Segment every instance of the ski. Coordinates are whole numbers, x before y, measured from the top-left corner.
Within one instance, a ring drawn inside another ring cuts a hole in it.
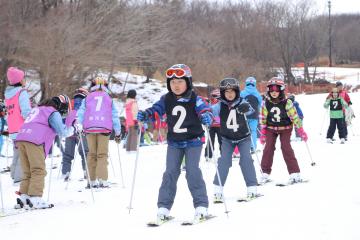
[[[276,183],[275,186],[282,187],[293,185],[299,184],[302,183],[306,183],[310,181],[307,179],[303,179],[299,182],[288,182],[280,183]]]
[[[117,182],[111,182],[110,181],[109,186],[104,186],[100,187],[99,185],[93,186],[92,188],[95,192],[99,192],[103,190],[104,189],[111,189],[115,187],[118,187],[119,186]],[[84,187],[86,188],[82,188],[78,190],[78,192],[82,192],[88,190],[90,190],[90,188],[88,184],[87,186]]]
[[[26,199],[26,203],[29,207],[31,210],[43,209],[47,209],[55,207],[54,206],[54,204],[49,204],[45,207],[39,208],[34,208],[33,203],[29,200],[31,199]]]
[[[217,216],[213,215],[208,215],[203,218],[199,219],[195,219],[191,221],[185,221],[180,224],[183,226],[191,226],[197,224],[202,223],[211,219],[215,218]]]
[[[12,216],[28,212],[28,210],[24,209],[10,209],[12,210],[7,210],[3,212],[0,212],[0,218],[11,216]]]
[[[10,168],[8,167],[4,168],[0,171],[1,175],[2,174],[9,172],[10,172]]]
[[[237,199],[237,202],[249,202],[265,195],[258,193],[257,194],[251,197],[242,197]]]
[[[264,180],[266,181],[260,181],[258,182],[258,186],[262,186],[268,184],[266,183],[270,183],[274,180],[268,179]]]
[[[147,226],[150,227],[158,227],[174,219],[174,217],[173,216],[169,216],[167,217],[163,220],[157,221],[152,221],[147,223]]]

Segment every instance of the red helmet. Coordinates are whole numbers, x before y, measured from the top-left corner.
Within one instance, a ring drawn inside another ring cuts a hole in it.
[[[88,90],[82,87],[79,88],[75,90],[74,98],[79,97],[84,98],[89,94]]]
[[[280,90],[283,91],[285,90],[285,86],[284,82],[281,78],[275,77],[274,77],[270,79],[267,84],[268,89],[270,89],[270,87],[275,85],[278,86],[279,86]]]

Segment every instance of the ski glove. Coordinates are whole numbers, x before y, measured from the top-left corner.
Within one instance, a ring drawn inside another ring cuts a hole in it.
[[[121,136],[119,135],[115,135],[114,139],[117,144],[120,144],[121,140]]]
[[[147,121],[149,118],[149,113],[146,111],[138,111],[137,118],[138,121],[143,122]]]
[[[250,106],[249,103],[245,102],[244,102],[240,104],[239,104],[237,108],[238,112],[242,114],[244,114],[250,110]]]
[[[200,119],[202,124],[209,127],[211,125],[212,121],[212,114],[209,112],[204,112],[206,113],[202,113],[200,116]]]
[[[266,129],[262,129],[260,132],[261,136],[260,134],[260,142],[263,146],[265,144],[266,140]]]
[[[298,128],[298,133],[300,136],[302,140],[306,142],[308,139],[308,137],[306,133],[302,127]]]

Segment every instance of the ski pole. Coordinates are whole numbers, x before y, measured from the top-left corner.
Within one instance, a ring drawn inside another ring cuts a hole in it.
[[[83,137],[82,132],[78,133],[79,137],[81,146],[83,153],[83,155],[85,159],[86,173],[87,177],[87,181],[90,188],[93,201],[94,204],[95,202],[93,190],[91,183],[89,172],[88,164],[87,161],[87,157],[85,153],[85,150],[83,141],[82,137],[82,135]]]
[[[305,143],[308,153],[310,157],[311,162],[311,166],[315,166],[316,164],[313,160],[309,147],[307,143],[307,140]]]
[[[8,148],[9,150],[9,138],[7,135],[6,140],[6,158],[7,168],[9,165],[9,159],[8,161],[9,158],[8,153],[9,155],[8,151],[9,153]]]
[[[121,177],[122,183],[122,188],[125,188],[123,174],[121,161],[120,154],[120,148],[118,143],[117,145],[117,149],[118,155],[119,165]]]
[[[1,173],[0,175],[0,189],[1,203],[1,210],[2,214],[5,214],[4,209],[3,195],[2,186]]]
[[[247,125],[247,127],[250,133],[250,137],[252,145],[253,146],[255,146],[255,144],[254,140],[252,136],[250,127],[248,123],[247,118],[245,114],[243,114]],[[258,154],[255,148],[254,147],[255,154],[259,167],[261,175],[264,177],[264,174],[262,170],[260,161],[258,155]]]
[[[229,216],[228,212],[229,213],[226,202],[223,190],[223,186],[221,182],[220,176],[218,168],[218,166],[217,162],[214,161],[214,162],[216,169],[216,173],[220,187],[222,196],[223,196],[223,202],[225,210],[225,212],[227,216],[228,218]],[[213,145],[210,137],[209,139],[209,144],[211,149],[213,153],[214,156],[214,152]],[[207,126],[205,126],[205,129],[208,135],[209,135],[209,130]]]
[[[112,160],[111,153],[110,155],[108,151],[109,161],[110,159],[110,165],[111,165],[114,177],[116,177],[116,175]]]
[[[51,162],[50,169],[49,180],[48,195],[47,200],[49,203],[50,197],[51,186],[52,170],[53,162],[54,156],[53,158],[54,146],[54,142],[52,143],[52,147]]]
[[[128,208],[129,210],[129,215],[132,208],[133,194],[134,192],[135,182],[137,167],[138,160],[139,154],[140,143],[141,135],[141,124],[139,124],[139,133],[137,145],[137,149],[135,162],[134,169],[133,177],[131,191],[130,200]]]

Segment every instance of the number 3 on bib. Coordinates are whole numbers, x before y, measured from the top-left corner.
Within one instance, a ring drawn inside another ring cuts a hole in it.
[[[228,129],[232,129],[235,132],[237,132],[239,127],[239,124],[237,124],[237,120],[236,115],[237,117],[236,110],[234,109],[232,109],[229,114],[226,122],[226,125]]]

